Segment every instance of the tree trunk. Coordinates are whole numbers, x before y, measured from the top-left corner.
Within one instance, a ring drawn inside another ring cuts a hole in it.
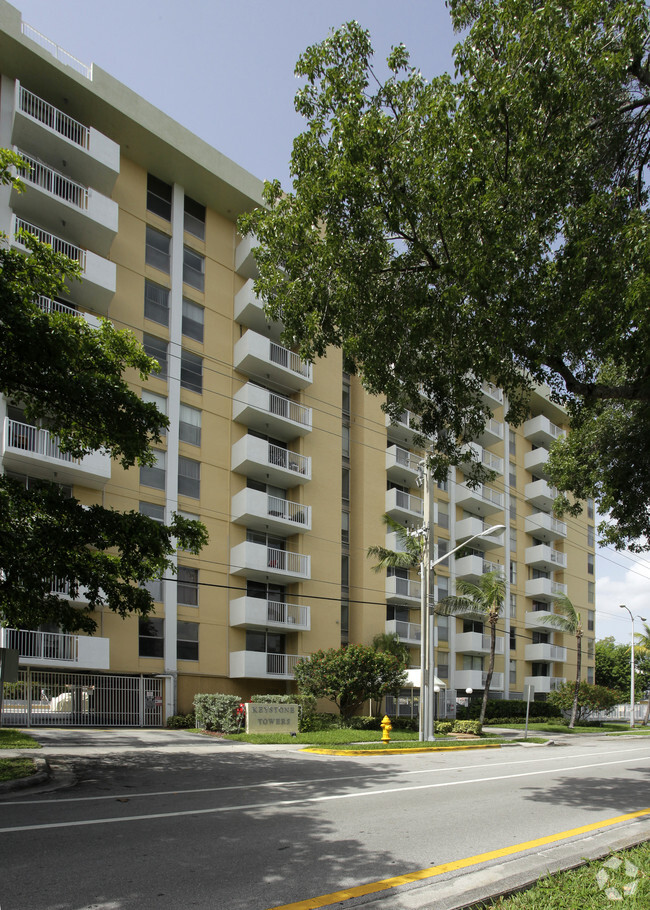
[[[570,721],[569,728],[573,729],[575,725],[578,706],[579,693],[581,673],[581,659],[582,655],[581,648],[581,643],[582,633],[580,633],[576,636],[577,646],[577,654],[576,677],[574,696]]]
[[[490,686],[494,668],[496,641],[496,621],[490,620],[490,653],[488,670],[485,683],[481,711],[479,721],[482,726],[485,718]]]

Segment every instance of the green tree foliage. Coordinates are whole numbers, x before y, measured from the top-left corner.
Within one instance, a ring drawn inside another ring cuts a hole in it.
[[[28,254],[11,249],[7,238],[0,238],[0,393],[24,407],[27,420],[46,420],[49,431],[58,434],[62,450],[78,458],[100,447],[125,466],[152,463],[151,443],[160,441],[160,429],[169,423],[153,404],[143,402],[123,378],[132,369],[145,379],[156,365],[129,332],[116,330],[107,319],[95,331],[80,317],[45,313],[35,303],[39,296],[53,297],[62,293],[68,283],[79,279],[78,265],[25,233],[20,240],[30,249]],[[4,624],[33,629],[43,622],[60,623],[64,629],[92,632],[96,625],[89,612],[104,605],[124,616],[133,612],[145,615],[154,608],[152,597],[140,585],[173,569],[172,557],[177,544],[196,554],[208,539],[204,526],[176,515],[169,525],[160,524],[137,512],[123,513],[97,505],[86,508],[75,499],[66,497],[56,484],[30,483],[29,489],[7,476],[0,476],[0,613]],[[12,173],[22,160],[12,152],[0,151],[0,183],[20,185]],[[68,598],[52,592],[53,583],[74,595],[83,585],[88,607],[72,607]]]
[[[339,649],[320,650],[298,662],[295,669],[295,679],[301,695],[327,699],[337,704],[344,724],[360,709],[364,702],[370,699],[379,701],[386,695],[397,695],[406,682],[403,660],[393,654],[378,651],[371,647],[351,644]]]
[[[471,614],[480,618],[490,626],[490,652],[479,721],[484,724],[494,666],[496,645],[496,625],[504,610],[505,582],[503,575],[496,571],[484,573],[476,584],[463,579],[457,579],[456,584],[457,595],[449,596],[438,603],[436,608],[438,612],[444,615],[462,615]]]
[[[650,719],[650,625],[646,622],[643,623],[644,631],[641,633],[637,633],[635,645],[635,656],[637,656],[637,662],[640,658],[645,679],[645,689],[644,694],[647,699],[647,704],[644,718],[643,725],[647,725]]]
[[[579,692],[576,723],[585,720],[593,713],[597,713],[611,709],[622,700],[622,693],[596,684],[592,684],[582,681],[579,687]],[[549,693],[548,699],[549,703],[568,713],[573,711],[574,699],[574,684],[570,682],[565,682],[557,689]]]
[[[398,658],[404,668],[408,667],[410,656],[409,647],[400,641],[400,636],[396,633],[385,633],[377,633],[373,638],[371,645],[374,650],[392,655]]]
[[[612,635],[595,642],[595,681],[597,685],[616,690],[622,693],[624,699],[630,697],[630,678],[631,650],[629,645],[617,643]]]
[[[374,61],[369,34],[353,21],[301,54],[295,72],[304,81],[294,101],[307,126],[294,142],[291,163],[294,190],[284,194],[278,182],[265,185],[266,207],[242,218],[241,229],[259,237],[257,289],[273,318],[283,317],[287,337],[307,359],[324,355],[329,345],[340,346],[370,392],[385,394],[393,417],[406,408],[420,415],[422,432],[436,435],[435,476],[443,478],[447,466],[470,458],[460,451],[490,416],[479,395],[482,381],[494,381],[508,396],[508,420],[515,425],[526,417],[533,384],[546,382],[571,415],[571,441],[559,444],[551,462],[556,485],[581,499],[592,495],[611,517],[602,534],[619,547],[650,534],[650,324],[647,307],[650,259],[646,162],[650,154],[650,79],[648,9],[642,0],[448,0],[453,23],[464,35],[455,50],[456,75],[427,79],[411,65],[403,45],[391,50],[386,79]],[[476,464],[474,479],[485,479],[485,470]]]
[[[546,618],[544,622],[563,634],[575,636],[576,642],[576,676],[574,688],[574,699],[570,718],[569,727],[574,728],[577,717],[581,675],[583,626],[581,616],[571,601],[565,594],[555,600],[553,604],[553,615]]]
[[[373,545],[368,548],[367,557],[377,561],[372,567],[373,572],[380,572],[388,568],[412,568],[419,567],[422,558],[423,546],[423,538],[419,536],[410,536],[406,527],[393,519],[389,514],[383,514],[382,519],[388,532],[394,533],[400,549],[394,551],[380,545]]]

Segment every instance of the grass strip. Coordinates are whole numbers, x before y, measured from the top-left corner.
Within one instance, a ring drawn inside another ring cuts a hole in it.
[[[465,910],[487,910],[492,907],[501,910],[574,910],[581,907],[591,910],[609,910],[619,902],[627,910],[646,910],[650,905],[650,842],[646,842],[633,848],[613,854],[604,859],[591,861],[575,869],[546,876],[526,890],[488,902],[474,904]]]
[[[41,745],[30,736],[19,730],[9,729],[0,729],[0,749],[40,749]]]
[[[29,758],[18,757],[16,758],[0,758],[0,782],[14,780],[31,776],[35,773],[36,767],[33,759]]]

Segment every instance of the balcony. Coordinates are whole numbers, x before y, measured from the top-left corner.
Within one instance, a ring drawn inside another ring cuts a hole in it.
[[[456,577],[475,583],[479,581],[482,576],[488,572],[497,572],[500,576],[504,576],[504,567],[500,564],[489,561],[477,555],[468,555],[455,560],[454,565],[454,570]]]
[[[409,494],[397,489],[392,488],[386,491],[385,498],[385,512],[396,521],[405,526],[414,523],[418,523],[422,520],[423,512],[423,500],[419,497]]]
[[[256,332],[267,335],[276,340],[280,339],[284,326],[280,321],[270,321],[265,313],[263,300],[255,294],[253,278],[249,278],[239,291],[235,294],[234,303],[234,317],[235,321]]]
[[[249,382],[235,393],[233,401],[233,419],[250,428],[277,438],[287,441],[311,432],[312,426],[312,413],[311,409],[282,396]]]
[[[490,635],[478,632],[466,632],[455,635],[455,649],[457,652],[474,655],[489,655],[491,646],[491,640]],[[505,640],[503,636],[497,636],[495,644],[495,654],[500,655],[504,655],[505,644]]]
[[[525,517],[525,532],[538,539],[549,542],[567,537],[567,525],[547,512],[537,512]]]
[[[494,445],[502,441],[504,436],[504,423],[493,418],[487,420],[482,431],[476,436],[474,441],[478,443],[482,446],[487,447]]]
[[[567,563],[567,555],[546,545],[539,545],[526,548],[525,555],[525,562],[527,566],[545,571],[553,571],[566,569]]]
[[[111,461],[110,456],[100,451],[93,452],[80,459],[74,458],[70,455],[61,451],[58,437],[46,430],[5,417],[1,457],[5,468],[33,476],[66,484],[75,484],[98,489],[102,488],[111,477]]]
[[[395,552],[402,553],[406,553],[406,546],[402,535],[395,532],[386,532],[385,542],[386,548]]]
[[[566,682],[566,678],[558,678],[547,676],[527,676],[524,680],[524,685],[533,687],[535,694],[540,693],[549,693],[561,687]]]
[[[267,600],[259,598],[244,596],[230,602],[230,625],[234,627],[281,630],[288,632],[309,631],[311,627],[310,618],[310,607]]]
[[[385,464],[388,478],[393,482],[409,488],[414,486],[419,473],[418,469],[421,462],[422,458],[397,445],[391,445],[386,450]]]
[[[288,584],[310,579],[310,556],[294,552],[279,549],[250,541],[246,541],[231,548],[231,573],[260,581],[272,581],[281,584]]]
[[[503,475],[504,471],[504,462],[502,458],[488,451],[481,446],[475,443],[471,443],[462,447],[461,451],[465,454],[471,455],[473,461],[461,463],[458,467],[465,474],[470,474],[476,461],[487,469]]]
[[[417,440],[416,438],[419,434],[419,421],[417,415],[410,411],[405,410],[394,423],[389,415],[385,415],[385,423],[387,430],[387,436],[390,441],[406,448],[416,447]]]
[[[262,439],[246,435],[232,446],[231,470],[256,480],[286,489],[307,483],[311,478],[311,458],[281,447]]]
[[[503,391],[490,382],[484,381],[481,385],[481,390],[483,402],[491,411],[503,405],[504,399]]]
[[[254,279],[258,277],[259,273],[253,251],[254,248],[260,245],[258,238],[254,235],[250,234],[242,238],[235,251],[235,271],[243,277],[250,279]]]
[[[487,671],[475,670],[456,670],[454,677],[454,684],[457,690],[465,690],[468,688],[475,690],[480,690],[484,689],[487,676]],[[494,672],[491,679],[490,691],[502,691],[504,687],[504,674],[501,672]]]
[[[386,620],[385,629],[386,634],[397,634],[401,643],[412,646],[419,646],[421,642],[421,628],[420,624],[396,620]]]
[[[504,496],[500,493],[484,484],[480,484],[473,489],[466,483],[459,484],[456,503],[464,509],[480,517],[496,513],[504,509]]]
[[[525,614],[525,628],[531,630],[542,630],[548,632],[550,628],[548,621],[556,616],[551,607],[547,610],[539,610],[527,611]]]
[[[285,654],[251,651],[230,652],[230,678],[242,678],[279,679],[292,680],[294,676],[294,669],[297,663],[303,659],[303,655]]]
[[[524,454],[524,466],[528,471],[541,478],[548,479],[547,469],[546,467],[549,456],[549,450],[541,445],[536,448]]]
[[[526,499],[532,506],[541,511],[550,511],[557,496],[558,492],[556,488],[549,485],[546,480],[540,479],[526,484],[524,493]]]
[[[16,82],[15,109],[12,137],[12,143],[28,150],[37,151],[47,160],[60,163],[81,181],[105,194],[110,195],[120,170],[120,152],[119,145],[93,128],[83,125]]]
[[[107,196],[72,180],[67,176],[16,148],[16,150],[27,162],[27,167],[20,169],[19,174],[27,190],[21,193],[13,187],[10,196],[10,204],[16,215],[27,220],[36,219],[42,223],[53,225],[65,223],[66,233],[73,242],[92,247],[100,255],[107,256],[118,229],[118,205]]]
[[[308,387],[312,382],[312,367],[295,353],[254,331],[248,329],[236,343],[234,349],[234,367],[240,372],[251,377],[256,377],[292,391],[299,391]]]
[[[311,530],[311,507],[255,490],[246,488],[231,498],[231,521],[249,528],[283,535],[301,533]]]
[[[81,281],[71,281],[66,287],[66,292],[72,302],[84,308],[104,316],[108,316],[108,309],[116,291],[116,264],[90,251],[77,246],[37,226],[13,215],[11,231],[13,237],[18,230],[24,230],[36,236],[39,241],[50,245],[56,252],[61,253],[78,262],[81,269]],[[28,252],[27,248],[18,240],[13,240],[11,245],[24,252]]]
[[[535,643],[525,645],[525,660],[533,662],[566,662],[567,658],[567,648],[547,643]]]
[[[490,524],[477,517],[468,517],[457,522],[455,528],[455,536],[458,543],[462,542],[481,533],[489,528]],[[503,546],[503,531],[501,530],[492,535],[478,538],[472,542],[472,547],[476,547],[482,549],[490,549]]]
[[[562,595],[566,595],[568,589],[567,585],[552,580],[548,578],[539,578],[535,579],[528,579],[525,584],[525,596],[542,601],[550,601]]]
[[[554,441],[565,435],[565,431],[541,414],[530,419],[523,424],[523,434],[526,439],[536,446],[544,447],[548,449]]]
[[[93,637],[68,634],[22,630],[0,627],[0,647],[17,649],[19,653],[19,665],[23,666],[99,670],[108,670],[110,666],[109,656],[110,644],[108,638]]]
[[[420,581],[396,576],[387,576],[385,585],[386,597],[386,601],[390,603],[420,605],[421,591]]]
[[[91,314],[80,311],[73,307],[65,304],[60,301],[52,299],[41,294],[36,301],[39,308],[45,313],[52,314],[66,315],[84,319],[90,328],[97,329],[100,327],[100,320]]]

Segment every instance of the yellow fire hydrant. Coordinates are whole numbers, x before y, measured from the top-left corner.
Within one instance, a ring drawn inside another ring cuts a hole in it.
[[[380,725],[382,729],[382,742],[386,744],[390,742],[390,732],[392,729],[392,725],[389,717],[385,715]]]

